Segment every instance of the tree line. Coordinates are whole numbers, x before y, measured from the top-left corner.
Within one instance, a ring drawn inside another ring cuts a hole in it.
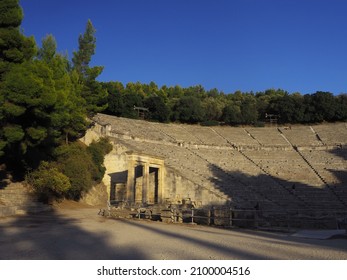
[[[139,83],[129,83],[124,86],[121,82],[106,82],[101,84],[108,92],[107,102],[109,107],[103,112],[116,116],[130,118],[139,118],[138,113],[134,110],[134,106],[147,108],[149,112],[144,116],[149,120],[164,122],[177,122],[193,124],[212,125],[220,124],[235,125],[263,125],[267,120],[266,115],[275,115],[278,122],[292,124],[299,123],[304,124],[313,123],[343,121],[347,121],[347,94],[341,94],[336,96],[329,92],[318,91],[312,94],[289,93],[281,89],[270,89],[259,92],[245,92],[237,91],[233,93],[226,94],[216,89],[206,90],[200,85],[183,88],[177,85],[169,87],[165,86],[159,87],[153,82],[147,84]]]

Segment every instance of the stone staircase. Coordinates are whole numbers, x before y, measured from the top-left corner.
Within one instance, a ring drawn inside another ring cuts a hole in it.
[[[17,182],[15,183],[11,182],[7,182],[7,184],[0,188],[0,217],[10,216],[14,215],[32,213],[36,213],[51,210],[51,207],[38,201],[38,198],[31,192],[29,190],[23,183]]]

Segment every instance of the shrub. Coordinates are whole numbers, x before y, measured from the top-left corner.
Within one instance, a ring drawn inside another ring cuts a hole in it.
[[[93,141],[87,148],[87,150],[91,156],[96,168],[97,172],[93,174],[93,178],[96,182],[100,182],[102,179],[104,175],[106,169],[104,166],[104,159],[105,155],[112,151],[112,145],[107,138],[100,138],[97,142]]]
[[[26,177],[28,183],[32,185],[36,192],[46,201],[55,198],[66,198],[78,200],[85,192],[89,191],[94,184],[101,181],[105,172],[105,168],[103,164],[104,156],[112,150],[112,146],[106,138],[101,138],[99,141],[91,143],[89,147],[80,142],[75,142],[71,144],[62,145],[54,151],[55,161],[50,163],[43,161],[36,170],[30,173]]]
[[[69,191],[71,187],[70,181],[68,177],[58,170],[58,169],[54,164],[43,161],[37,169],[26,176],[26,180],[34,189],[37,194],[39,194],[40,198],[45,201],[51,201],[52,199],[61,198],[65,196]]]
[[[66,194],[67,198],[78,200],[82,195],[84,193],[90,190],[95,183],[99,183],[102,179],[106,170],[103,164],[104,156],[112,150],[112,146],[107,138],[101,138],[98,142],[93,141],[88,147],[84,144],[80,142],[77,142],[67,145],[60,146],[55,152],[56,160],[59,170],[69,178],[71,187]]]
[[[93,183],[93,178],[97,172],[97,169],[93,161],[91,155],[87,151],[86,146],[80,142],[76,142],[71,144],[60,146],[55,152],[57,164],[60,171],[68,177],[70,181],[71,187],[65,196],[68,198],[77,200],[81,197],[82,193],[88,191],[92,187]]]

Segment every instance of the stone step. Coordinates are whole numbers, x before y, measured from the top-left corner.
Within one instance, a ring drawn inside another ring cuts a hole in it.
[[[37,202],[39,201],[38,198],[34,197],[2,197],[1,200],[5,205],[12,204],[19,204],[29,202]]]
[[[35,194],[26,192],[18,193],[13,193],[9,192],[11,193],[0,193],[0,198],[7,198],[11,199],[16,198],[31,197],[35,197]]]
[[[42,212],[51,211],[52,209],[53,208],[49,205],[43,204],[33,204],[31,205],[17,206],[17,214],[23,214],[34,213],[38,213]]]
[[[0,188],[0,192],[11,190],[12,191],[16,191],[21,192],[30,190],[29,188],[22,185],[17,185],[19,186],[14,185],[10,184],[12,185],[8,185],[4,187]]]
[[[14,190],[27,190],[28,188],[24,185],[21,183],[10,183],[6,184],[6,183],[0,188],[0,191],[3,190],[9,189]]]
[[[0,206],[0,217],[3,217],[16,215],[20,214],[37,213],[49,211],[53,210],[51,209],[53,208],[49,205],[41,204],[36,204],[32,203],[34,204],[25,205],[21,205],[13,206],[15,205],[9,206]]]
[[[17,198],[24,197],[33,197],[36,195],[26,192],[18,193],[12,192],[8,192],[10,193],[0,193],[0,198],[6,198],[19,197]]]
[[[21,191],[17,191],[7,190],[5,191],[0,191],[0,197],[6,196],[17,195],[23,195],[27,196],[30,195],[34,195],[34,193],[33,192],[29,192],[25,190]]]
[[[4,206],[22,206],[20,205],[27,206],[38,205],[43,204],[43,203],[37,200],[18,200],[16,201],[6,201],[4,202]]]
[[[19,189],[5,188],[7,189],[2,189],[0,190],[0,194],[4,194],[19,193],[17,194],[23,193],[27,193],[28,191],[29,190],[22,188],[24,189]]]
[[[9,216],[16,215],[17,207],[15,206],[1,206],[0,204],[0,217],[4,217]]]
[[[4,182],[8,185],[6,185],[0,189],[0,216],[8,216],[22,214],[43,212],[44,211],[50,211],[51,207],[40,202],[39,202],[38,198],[34,193],[30,192],[29,188],[28,188],[21,183]]]

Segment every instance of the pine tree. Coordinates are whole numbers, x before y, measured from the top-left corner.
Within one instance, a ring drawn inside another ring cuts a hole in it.
[[[35,41],[33,37],[26,37],[21,33],[20,28],[21,23],[23,18],[23,13],[21,8],[19,5],[19,0],[1,0],[0,5],[0,75],[0,79],[9,70],[12,65],[24,62],[25,60],[29,60],[35,55],[36,51],[36,46]]]
[[[2,130],[2,137],[6,144],[6,149],[7,157],[17,162],[21,162],[25,156],[36,148],[44,146],[49,138],[50,114],[54,111],[54,107],[57,100],[57,93],[54,86],[53,73],[51,69],[43,62],[36,60],[26,62],[13,66],[9,72],[3,77],[1,88],[1,94],[4,99],[3,109],[4,115]],[[39,157],[38,150],[34,154]]]
[[[49,35],[42,41],[42,47],[38,53],[38,59],[33,60],[14,65],[4,76],[1,84],[0,91],[3,102],[1,107],[3,114],[1,134],[2,143],[0,143],[7,159],[23,165],[25,167],[36,167],[40,161],[51,155],[53,149],[65,141],[79,137],[85,132],[87,124],[86,119],[85,101],[78,93],[73,83],[74,77],[70,70],[69,63],[66,57],[56,52],[56,44],[53,36]]]
[[[74,86],[74,80],[76,80],[76,73],[70,71],[70,65],[67,57],[60,54],[56,51],[57,44],[53,35],[47,35],[42,42],[42,47],[38,53],[41,60],[48,64],[49,68],[52,70],[54,83],[57,94],[57,100],[55,104],[54,111],[50,114],[51,122],[50,129],[54,135],[55,143],[68,142],[81,136],[85,131],[87,126],[86,117],[85,100],[79,95],[80,91],[79,88]]]
[[[13,140],[13,138],[21,138],[21,133],[17,126],[9,127],[5,128],[8,110],[18,113],[23,110],[23,108],[14,106],[11,102],[6,102],[6,98],[4,94],[2,82],[4,77],[14,66],[29,60],[35,55],[36,49],[36,45],[33,37],[26,38],[20,31],[20,27],[23,17],[23,13],[18,0],[1,0],[0,5],[0,83],[0,156],[4,155],[4,150],[7,144],[8,137]]]
[[[86,107],[89,115],[92,115],[98,112],[104,111],[107,107],[107,92],[102,86],[96,79],[103,71],[103,67],[98,66],[92,67],[89,66],[91,59],[95,52],[96,45],[95,30],[90,20],[88,20],[85,33],[79,36],[79,50],[73,53],[73,60],[72,58],[74,72],[75,70],[78,75],[78,83],[82,85],[81,88],[81,96],[85,99],[86,103]]]
[[[49,64],[50,63],[51,63],[54,57],[55,57],[57,45],[56,41],[53,35],[52,34],[48,34],[42,41],[42,46],[38,51],[38,58],[43,61],[44,61]]]

